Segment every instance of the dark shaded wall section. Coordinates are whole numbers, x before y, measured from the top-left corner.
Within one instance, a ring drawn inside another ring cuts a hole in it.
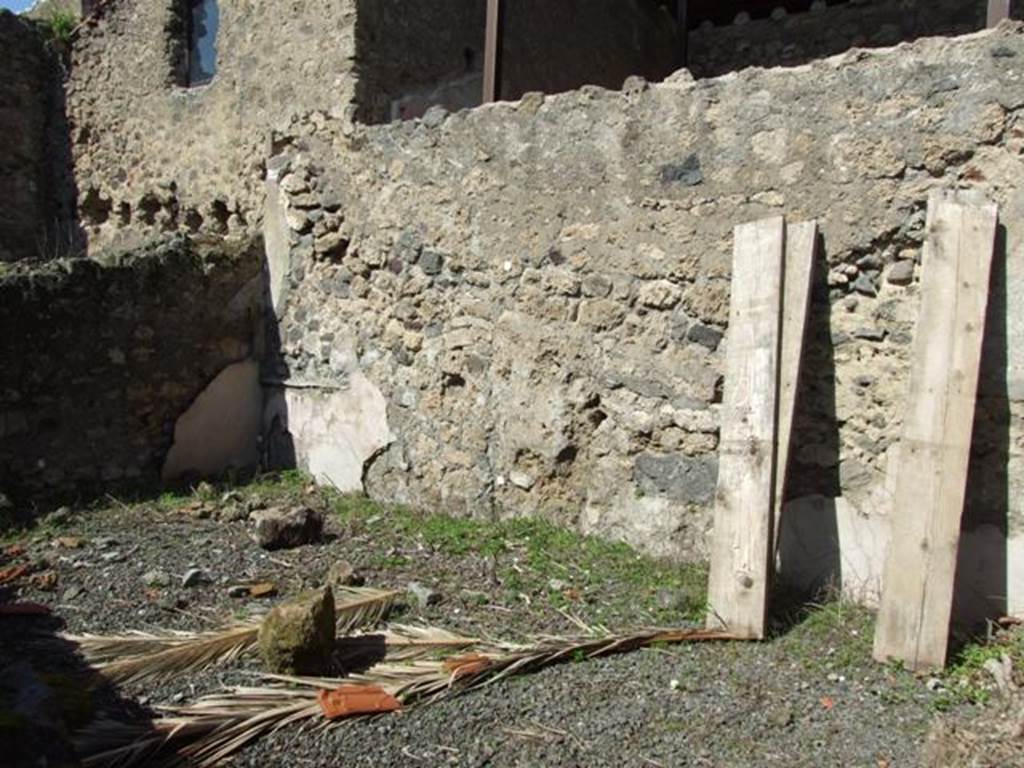
[[[101,489],[121,486],[154,487],[159,483],[161,466],[173,440],[175,422],[197,396],[226,366],[257,354],[262,246],[259,240],[193,242],[181,236],[132,251],[107,256],[103,263],[90,259],[59,260],[33,267],[23,263],[0,272],[0,457],[0,488],[17,502],[90,495]]]
[[[843,52],[855,47],[884,47],[928,36],[951,36],[977,31],[986,25],[987,0],[860,0],[833,4],[818,0],[804,10],[786,11],[782,1],[771,16],[760,18],[741,15],[731,24],[717,26],[708,21],[692,20],[700,26],[691,30],[689,42],[689,66],[695,77],[711,77],[752,66],[770,67],[796,65]]]
[[[557,93],[591,84],[618,89],[631,74],[658,81],[672,72],[676,59],[676,28],[670,14],[654,0],[519,0],[504,3],[501,100],[515,100],[530,91]],[[481,104],[487,0],[435,0],[430,3],[410,3],[405,0],[359,0],[357,18],[358,113],[363,122],[376,123],[421,116],[433,104],[452,111]]]
[[[501,99],[517,99],[530,90],[556,93],[575,89],[584,85],[598,85],[618,91],[628,76],[638,75],[652,81],[662,80],[676,68],[676,24],[667,10],[651,0],[562,0],[554,4],[548,0],[529,0],[525,2],[509,2],[506,17]]]
[[[56,55],[49,49],[38,26],[9,12],[0,10],[0,50],[3,56],[4,74],[0,81],[0,134],[3,138],[3,150],[0,157],[0,262],[52,256],[55,251],[54,230],[58,229],[54,159],[60,154],[54,151],[51,132],[57,122],[55,112],[59,109],[60,71]]]
[[[386,122],[393,118],[414,117],[436,102],[450,109],[479,104],[482,87],[479,83],[483,65],[486,0],[433,0],[428,3],[411,3],[406,0],[358,0],[356,18],[357,99],[360,119],[368,123]],[[404,99],[409,99],[408,105],[397,104]]]

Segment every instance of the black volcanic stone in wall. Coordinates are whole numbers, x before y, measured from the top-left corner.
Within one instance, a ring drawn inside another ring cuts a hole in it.
[[[655,496],[663,495],[673,500],[698,504],[707,504],[713,500],[717,481],[718,464],[716,455],[709,455],[694,457],[643,453],[637,457],[634,468],[634,480],[645,494]]]

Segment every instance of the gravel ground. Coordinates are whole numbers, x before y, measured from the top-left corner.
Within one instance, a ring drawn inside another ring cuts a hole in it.
[[[469,524],[379,508],[359,500],[342,500],[304,489],[293,480],[277,485],[262,485],[222,498],[208,489],[204,497],[105,507],[61,515],[29,533],[7,539],[27,550],[13,561],[31,563],[37,581],[22,578],[11,595],[49,605],[69,632],[110,633],[125,629],[201,629],[263,612],[282,597],[322,583],[331,564],[346,559],[373,586],[404,588],[413,579],[440,593],[440,603],[421,609],[411,597],[399,611],[399,620],[429,622],[468,632],[517,639],[536,632],[574,633],[566,613],[616,630],[683,623],[699,614],[701,572],[651,562],[620,546],[613,547],[530,524]],[[762,644],[695,645],[653,649],[596,661],[566,664],[446,701],[371,720],[345,723],[326,731],[284,730],[247,747],[235,760],[240,766],[433,766],[867,766],[877,768],[918,765],[942,687],[870,661],[871,617],[858,609],[831,604],[792,621],[777,638]],[[329,517],[326,541],[286,551],[264,553],[250,539],[244,512],[251,506],[301,502],[340,509]],[[132,706],[186,701],[224,685],[253,682],[257,667],[249,661],[160,685],[128,686],[99,706],[129,711]],[[26,651],[26,626],[40,626],[40,620],[0,619],[0,666]],[[274,582],[280,594],[265,601],[229,597],[229,586],[250,582]],[[70,672],[79,664],[65,648],[62,656],[50,649],[46,658]],[[205,571],[201,584],[185,588],[180,581],[192,567]],[[168,586],[153,585],[156,570],[170,578]]]

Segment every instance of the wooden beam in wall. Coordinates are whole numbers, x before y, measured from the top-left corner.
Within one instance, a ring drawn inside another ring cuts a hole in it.
[[[1011,0],[988,0],[987,26],[991,28],[999,24],[1000,21],[1010,18]]]
[[[874,657],[880,661],[898,659],[915,671],[943,667],[946,661],[961,520],[964,505],[982,347],[998,215],[997,207],[961,193],[937,192],[929,200],[927,236],[924,252],[920,311],[914,343],[910,383],[896,465],[895,492],[891,516],[892,534],[883,574],[883,591],[874,640]]]
[[[716,495],[709,586],[708,627],[723,628],[742,638],[759,639],[765,636],[773,514],[785,228],[782,216],[738,226],[735,231],[732,283],[719,454],[719,470]]]
[[[689,0],[677,0],[676,10],[677,28],[677,67],[681,68],[689,66]]]
[[[487,5],[483,83],[483,103],[496,102],[501,96],[501,59],[503,39],[503,0],[488,0]]]

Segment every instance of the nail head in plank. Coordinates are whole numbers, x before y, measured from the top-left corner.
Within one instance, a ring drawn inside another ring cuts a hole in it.
[[[724,627],[739,636],[754,639],[763,638],[765,630],[775,463],[781,301],[785,223],[781,216],[738,226],[735,231],[730,317],[728,330],[717,487],[709,585],[709,627]]]

